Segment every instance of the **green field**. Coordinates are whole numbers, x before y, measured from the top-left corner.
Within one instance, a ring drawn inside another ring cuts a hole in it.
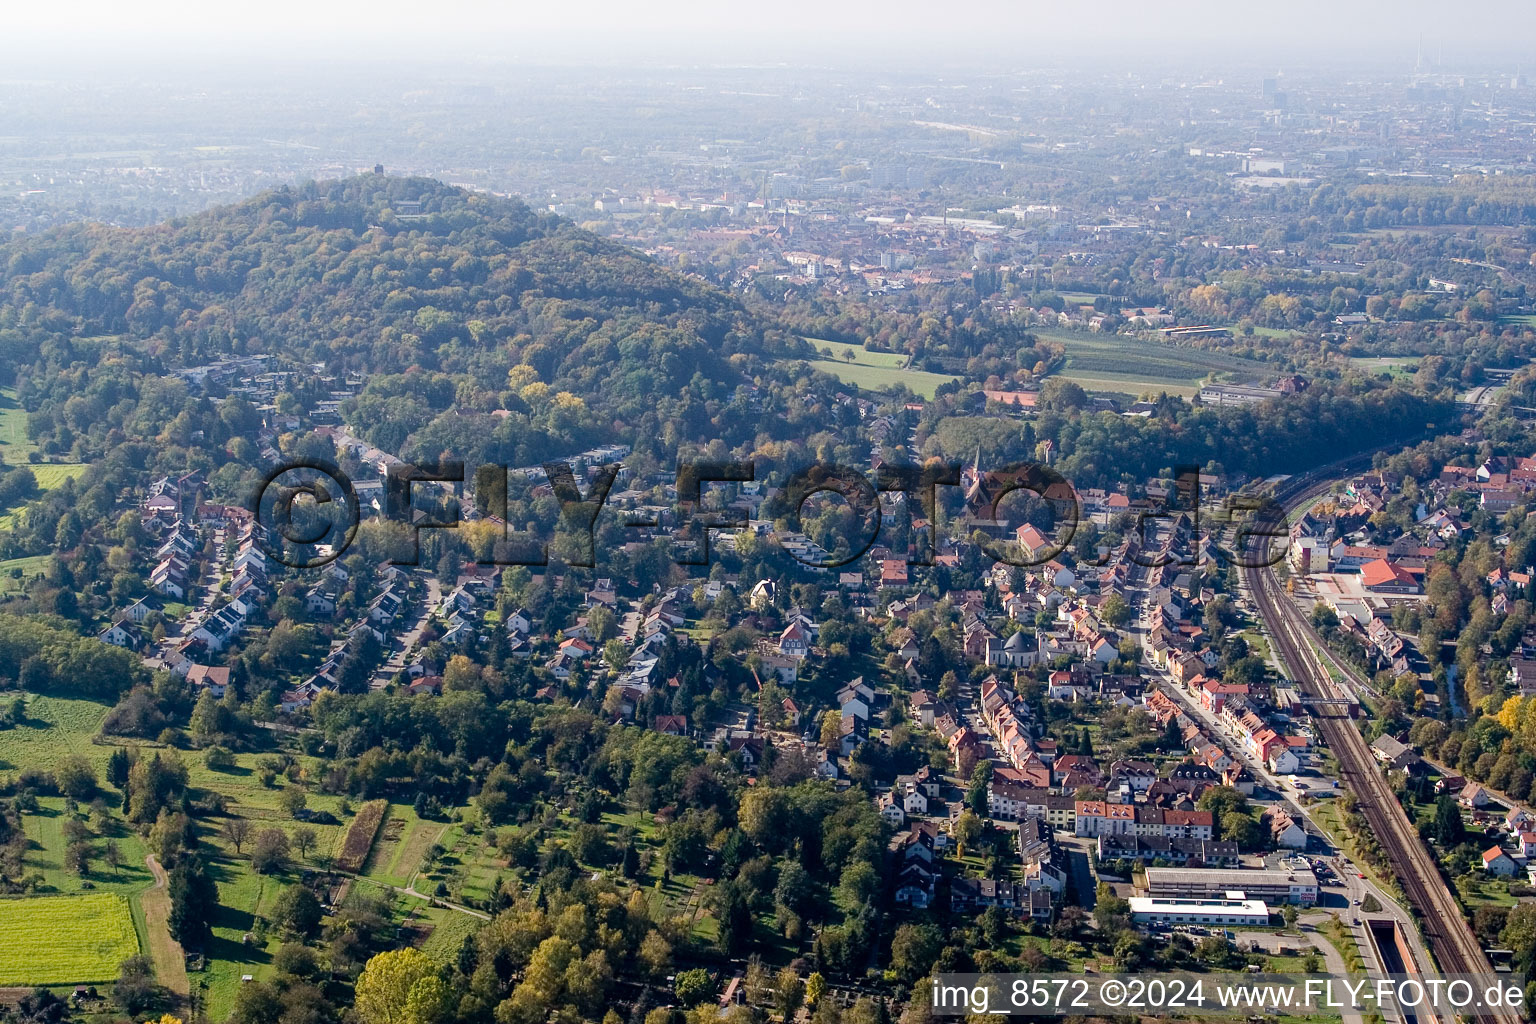
[[[841,342],[810,338],[804,339],[813,345],[818,354],[825,355],[825,350],[829,349],[833,352],[832,359],[839,362],[848,362],[848,355],[853,354],[852,362],[860,365],[899,368],[906,366],[909,357],[901,353],[870,351],[859,346]]]
[[[810,360],[810,365],[815,369],[833,376],[844,383],[863,389],[879,391],[905,386],[915,394],[925,398],[932,398],[937,387],[958,378],[946,375],[906,368],[907,358],[905,354],[886,352],[872,352],[851,344],[812,338],[805,338],[819,353],[831,348],[836,358]]]
[[[88,467],[80,463],[60,464],[43,463],[29,466],[36,480],[39,492],[45,492],[61,485],[65,480],[80,477]],[[0,530],[12,528],[15,524],[15,516],[26,503],[22,504],[5,511],[0,517]]]
[[[13,465],[27,462],[27,456],[35,447],[27,437],[26,428],[27,413],[18,405],[15,388],[0,388],[0,458]]]
[[[0,561],[0,595],[22,591],[26,580],[45,571],[49,556],[43,555]]]
[[[111,747],[93,745],[91,741],[109,708],[96,702],[38,695],[28,700],[26,722],[0,731],[0,770],[11,771],[26,767],[50,770],[67,754],[82,754],[95,765],[99,774],[103,772]]]
[[[1069,367],[1059,375],[1064,378],[1074,381],[1090,392],[1102,392],[1138,398],[1144,394],[1164,392],[1170,395],[1190,398],[1200,391],[1199,384],[1173,381],[1161,378],[1131,374],[1114,374],[1106,372],[1088,373],[1077,371]]]
[[[1061,331],[1035,331],[1038,338],[1063,345],[1066,351],[1066,365],[1060,376],[1076,381],[1089,390],[1113,392],[1135,396],[1147,392],[1166,392],[1187,397],[1197,393],[1201,382],[1210,375],[1243,380],[1272,375],[1274,371],[1264,363],[1216,351],[1181,346],[1115,335]]]
[[[447,965],[455,963],[465,938],[475,932],[483,923],[480,919],[441,907],[425,907],[418,911],[417,916],[431,926],[431,932],[421,947],[422,951],[440,963]]]
[[[879,391],[906,385],[914,394],[926,398],[932,398],[937,387],[958,378],[923,371],[818,360],[810,363],[813,368],[829,374],[843,382],[864,389]]]
[[[0,902],[0,986],[53,985],[108,982],[116,978],[121,961],[138,953],[140,948],[127,898],[117,894],[98,893],[89,895],[22,898]]]
[[[444,823],[423,820],[416,815],[410,805],[396,804],[390,806],[361,874],[368,878],[390,886],[408,887],[419,869],[429,848],[440,840],[447,827]]]
[[[1383,357],[1350,357],[1348,361],[1351,365],[1365,373],[1375,374],[1386,373],[1395,378],[1403,379],[1411,377],[1416,371],[1421,360],[1420,356],[1385,356]]]

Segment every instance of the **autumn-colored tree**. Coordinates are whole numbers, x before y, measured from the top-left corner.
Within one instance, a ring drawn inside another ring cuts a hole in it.
[[[836,753],[840,748],[842,716],[838,710],[829,710],[822,715],[820,723],[820,732],[819,736],[822,747],[829,753]]]
[[[356,984],[354,1007],[364,1024],[436,1024],[444,1018],[452,993],[440,976],[437,963],[419,950],[408,947],[375,955],[367,963]]]
[[[961,857],[965,856],[967,850],[972,847],[982,834],[983,828],[981,819],[971,810],[965,810],[955,821],[953,832]]]

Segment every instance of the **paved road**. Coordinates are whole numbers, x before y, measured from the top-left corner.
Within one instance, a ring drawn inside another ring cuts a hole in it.
[[[1369,970],[1379,970],[1367,935],[1364,919],[1357,925],[1353,921],[1361,915],[1355,900],[1363,901],[1367,894],[1374,896],[1383,909],[1371,914],[1372,918],[1390,917],[1396,920],[1408,939],[1420,964],[1432,963],[1411,915],[1397,902],[1396,898],[1369,880],[1358,878],[1359,872],[1346,857],[1334,851],[1326,860],[1344,884],[1342,894],[1338,888],[1322,890],[1325,898],[1331,894],[1335,902],[1326,909],[1338,912],[1342,920],[1352,928]],[[1332,850],[1324,831],[1312,818],[1308,808],[1300,804],[1298,791],[1247,754],[1218,723],[1217,719],[1191,699],[1185,691],[1170,680],[1164,680],[1163,690],[1182,708],[1215,735],[1227,740],[1223,745],[1244,763],[1261,783],[1281,796],[1280,802],[1304,827],[1309,834]]]
[[[1326,916],[1313,914],[1299,920],[1302,941],[1310,945],[1321,955],[1327,973],[1337,975],[1348,975],[1343,957],[1328,939],[1315,930],[1315,926],[1325,922]],[[1272,953],[1281,948],[1292,948],[1296,936],[1278,936],[1271,932],[1247,931],[1237,931],[1233,940],[1241,945],[1257,943],[1260,948]],[[1342,1024],[1364,1024],[1364,1016],[1359,1013],[1344,1012]]]
[[[211,614],[213,606],[220,593],[219,584],[228,565],[225,555],[226,531],[221,527],[215,530],[213,542],[217,553],[206,577],[197,582],[202,594],[198,602],[183,618],[168,623],[165,638],[144,656],[145,665],[153,670],[165,667],[165,656],[172,652],[187,635],[193,629]]]
[[[419,643],[432,616],[442,599],[441,586],[436,576],[427,576],[426,595],[417,618],[410,629],[397,638],[398,647],[383,664],[371,681],[371,689],[383,689],[396,674],[404,670],[413,648]]]

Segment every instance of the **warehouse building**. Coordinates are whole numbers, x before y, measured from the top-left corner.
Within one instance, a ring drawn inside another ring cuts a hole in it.
[[[1219,899],[1231,892],[1241,892],[1249,899],[1259,899],[1271,904],[1290,903],[1302,906],[1312,906],[1318,902],[1319,888],[1316,876],[1311,870],[1297,867],[1280,869],[1224,869],[1148,868],[1146,872],[1148,895],[1156,899]]]
[[[1169,899],[1133,897],[1129,900],[1132,923],[1146,925],[1177,925],[1184,924],[1225,926],[1266,927],[1270,921],[1268,906],[1261,900],[1243,898],[1243,893],[1231,893],[1228,897],[1216,899]]]

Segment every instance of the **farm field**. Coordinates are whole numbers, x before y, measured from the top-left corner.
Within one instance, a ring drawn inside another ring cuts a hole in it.
[[[483,923],[477,918],[442,907],[423,907],[417,911],[416,918],[431,927],[431,931],[421,946],[422,951],[441,964],[450,964],[456,961],[465,938],[473,934]]]
[[[447,826],[440,822],[425,821],[419,818],[408,805],[391,805],[373,844],[371,854],[360,873],[368,878],[390,886],[407,887],[420,868],[428,850],[441,837]]]
[[[1216,351],[1171,345],[1121,336],[1058,331],[1036,331],[1037,337],[1063,345],[1066,350],[1066,367],[1060,375],[1078,382],[1090,390],[1114,391],[1133,395],[1148,391],[1160,391],[1187,396],[1197,393],[1199,383],[1211,374],[1242,380],[1265,376],[1275,372],[1265,363]]]
[[[98,893],[78,896],[58,896],[9,899],[0,904],[0,985],[8,986],[101,983],[116,978],[120,961],[139,953],[139,943],[127,899],[119,894]]]
[[[1147,393],[1165,392],[1169,395],[1192,399],[1200,390],[1197,384],[1170,381],[1166,379],[1126,374],[1114,374],[1106,372],[1091,373],[1076,371],[1069,368],[1058,376],[1074,381],[1090,392],[1102,392],[1137,397]]]

